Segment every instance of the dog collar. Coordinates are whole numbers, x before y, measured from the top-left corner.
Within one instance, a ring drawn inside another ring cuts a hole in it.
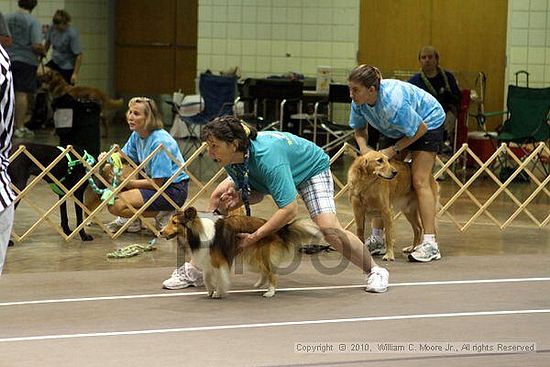
[[[67,164],[67,171],[65,175],[58,182],[63,183],[71,174],[73,170],[77,165],[82,164],[81,160],[76,159],[72,159],[72,158],[68,152],[66,152],[65,155],[68,163]],[[67,193],[60,187],[55,183],[53,182],[49,184],[50,188],[54,193],[58,195],[63,196]],[[60,146],[56,147],[64,153],[66,149]],[[85,155],[89,153],[85,152],[84,152]]]

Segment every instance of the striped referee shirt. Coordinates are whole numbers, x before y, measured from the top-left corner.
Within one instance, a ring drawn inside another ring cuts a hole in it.
[[[4,210],[15,200],[15,195],[10,186],[11,181],[8,172],[9,158],[14,121],[14,97],[13,80],[10,60],[7,53],[1,45],[0,46],[0,129],[0,211]]]

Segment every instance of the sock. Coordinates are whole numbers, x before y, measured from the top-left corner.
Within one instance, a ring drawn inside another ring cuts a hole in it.
[[[382,228],[372,228],[372,235],[376,237],[383,238],[384,233]]]
[[[436,238],[435,234],[424,234],[423,237],[423,242],[428,242],[430,243],[437,244],[436,239]]]

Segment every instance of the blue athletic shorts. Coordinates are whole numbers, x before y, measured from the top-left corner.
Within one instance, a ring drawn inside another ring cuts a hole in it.
[[[32,65],[17,61],[12,62],[12,69],[14,88],[14,92],[34,93],[36,91],[38,83],[37,78],[37,66]]]
[[[184,180],[178,183],[173,183],[166,188],[164,192],[170,198],[181,208],[187,199],[188,193],[189,180]],[[179,209],[173,207],[173,205],[166,200],[163,194],[160,194],[155,200],[152,204],[147,207],[146,211],[169,211]],[[139,189],[144,201],[145,202],[149,201],[153,195],[158,191],[150,189]]]
[[[425,134],[412,144],[408,146],[405,150],[412,151],[416,151],[439,152],[443,142],[445,129],[442,124],[441,126],[435,129],[427,131]],[[382,135],[381,134],[379,142],[379,149],[383,149],[392,146],[402,138],[395,139]]]

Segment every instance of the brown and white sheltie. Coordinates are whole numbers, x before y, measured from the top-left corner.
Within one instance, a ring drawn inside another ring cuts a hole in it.
[[[304,243],[318,234],[318,229],[313,223],[302,220],[295,221],[283,227],[276,233],[262,239],[253,245],[243,249],[239,247],[238,233],[253,233],[267,221],[257,217],[250,217],[242,215],[233,215],[226,217],[208,213],[198,213],[195,208],[190,207],[182,211],[177,212],[171,219],[160,235],[168,239],[176,237],[191,250],[193,260],[197,266],[203,270],[203,277],[209,298],[220,298],[227,294],[230,287],[230,271],[234,260],[237,256],[241,256],[244,263],[252,270],[260,273],[260,277],[254,287],[260,287],[267,283],[268,291],[262,296],[271,297],[275,294],[277,281],[275,272],[279,265],[295,253],[294,249],[296,245]]]

